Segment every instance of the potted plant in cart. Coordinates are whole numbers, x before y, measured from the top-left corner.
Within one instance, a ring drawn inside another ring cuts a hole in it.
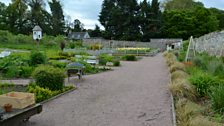
[[[6,104],[3,106],[5,110],[5,112],[11,112],[12,110],[12,104],[8,104],[10,103]]]

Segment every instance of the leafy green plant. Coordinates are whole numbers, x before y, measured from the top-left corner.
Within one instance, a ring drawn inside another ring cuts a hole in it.
[[[106,65],[107,62],[112,62],[113,60],[113,56],[106,54],[103,54],[99,55],[99,64],[102,65]]]
[[[33,73],[33,78],[34,78],[37,85],[44,88],[49,88],[51,90],[61,90],[63,88],[65,75],[64,76],[64,71],[63,71],[59,68],[55,68],[52,66],[44,65],[40,65],[42,66],[37,67]]]
[[[84,65],[85,69],[84,68],[84,73],[97,73],[99,70],[95,67],[94,67],[88,63],[87,63],[84,61],[81,60],[79,61],[78,62]]]
[[[75,48],[75,43],[74,42],[70,42],[69,45],[70,48],[73,49]]]
[[[83,47],[83,45],[82,41],[76,41],[75,43],[75,47],[78,48]]]
[[[223,114],[224,110],[224,85],[220,85],[216,87],[212,87],[211,89],[210,96],[212,104],[212,106],[214,109],[216,111],[222,114]]]
[[[24,59],[20,56],[16,56],[12,55],[12,56],[7,57],[0,60],[0,71],[3,77],[10,78],[24,77],[28,77],[32,74],[29,74],[32,72],[32,68],[29,67],[28,60]]]
[[[224,70],[224,66],[221,60],[215,59],[211,61],[210,61],[207,66],[207,69],[208,73],[213,74],[211,75],[223,77],[224,75],[223,76]]]
[[[31,93],[34,93],[35,95],[35,99],[37,103],[38,101],[38,103],[48,99],[59,94],[75,88],[74,86],[69,86],[63,87],[63,89],[62,90],[58,90],[54,91],[50,90],[47,88],[43,88],[39,86],[34,83],[30,83],[27,88],[27,91]]]
[[[135,55],[126,55],[122,57],[123,60],[130,61],[136,61],[137,59]]]
[[[19,76],[23,78],[26,78],[31,76],[34,69],[33,67],[25,66],[21,66],[20,69]]]
[[[118,60],[114,60],[113,62],[113,66],[120,66],[120,61]]]
[[[20,70],[18,66],[11,65],[7,67],[7,71],[4,75],[4,77],[9,78],[18,78],[19,76],[19,74]]]
[[[206,65],[207,65],[204,59],[202,58],[204,57],[198,56],[197,56],[193,58],[193,64],[198,67],[202,69],[202,70],[206,70]]]
[[[90,49],[93,50],[99,50],[103,48],[104,47],[100,44],[94,44],[90,46]]]
[[[75,55],[75,53],[71,52],[62,52],[61,50],[58,54],[59,56],[63,56],[67,58],[74,57]]]
[[[46,57],[43,53],[36,51],[35,51],[31,53],[30,58],[30,64],[33,66],[35,66],[39,64],[43,64],[46,63]]]
[[[196,86],[196,89],[200,96],[203,97],[208,96],[208,94],[210,91],[210,87],[214,86],[218,86],[221,82],[222,84],[222,81],[216,77],[210,75],[206,73],[200,73],[200,72],[196,74],[192,76],[191,75],[189,79],[191,83],[192,84]]]
[[[67,64],[66,62],[62,62],[55,60],[49,60],[48,63],[53,66],[59,68],[65,68]]]
[[[34,84],[30,84],[27,88],[28,92],[36,94],[35,95],[35,99],[37,103],[41,102],[50,98],[53,96],[53,92],[47,88],[43,88],[38,86]]]
[[[178,57],[177,57],[180,62],[183,62],[185,59],[186,55],[186,51],[181,50],[179,53]]]

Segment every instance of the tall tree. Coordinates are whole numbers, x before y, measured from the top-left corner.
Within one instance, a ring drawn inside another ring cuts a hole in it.
[[[199,2],[195,2],[194,0],[165,0],[163,5],[165,10],[190,10],[198,6],[199,6],[203,7],[204,6],[203,3]]]
[[[76,32],[80,32],[84,30],[84,25],[82,24],[80,20],[76,19],[74,21],[73,27],[73,31]]]
[[[224,11],[222,10],[220,10],[216,8],[212,8],[210,9],[212,13],[213,11],[213,13],[217,18],[219,21],[219,30],[223,30],[224,28]]]
[[[101,33],[100,28],[98,25],[95,25],[95,29],[94,30],[90,32],[90,36],[93,37],[101,37]]]
[[[53,0],[48,2],[51,10],[52,16],[52,26],[53,32],[52,30],[53,35],[57,35],[65,33],[64,32],[65,26],[65,22],[64,18],[63,11],[61,4],[59,0]]]
[[[150,27],[151,36],[149,36],[153,38],[160,37],[161,37],[160,34],[161,29],[162,25],[161,22],[162,24],[162,13],[160,9],[160,2],[159,4],[158,0],[152,0],[151,6],[152,20],[151,29]]]
[[[218,29],[218,21],[216,17],[207,9],[203,7],[197,7],[197,8],[191,11],[181,10],[165,11],[163,15],[164,19],[164,25],[163,30],[162,30],[165,36],[165,37],[176,38],[180,38],[187,39],[191,36],[197,37],[201,36],[210,32],[212,32]]]
[[[116,18],[115,16],[117,16],[113,13],[116,11],[115,4],[115,0],[104,0],[102,6],[101,13],[100,11],[99,19],[100,23],[104,26],[105,30],[104,34],[103,32],[105,38],[108,39],[110,39],[115,36],[115,30],[116,22],[113,21],[113,17]]]
[[[125,0],[121,1],[115,0],[104,0],[102,5],[102,9],[100,13],[99,20],[101,23],[105,28],[105,32],[104,34],[106,38],[110,38],[124,40],[136,40],[140,38],[140,34],[139,30],[140,28],[138,24],[137,16],[139,8],[139,7],[136,0]]]
[[[121,13],[120,14],[120,18],[115,18],[118,20],[122,19],[120,30],[119,28],[118,31],[122,30],[122,35],[121,39],[124,40],[140,40],[140,29],[138,21],[139,6],[137,2],[137,0],[121,0],[123,1],[118,1],[118,9],[119,9]]]
[[[6,12],[7,6],[3,3],[0,2],[0,29],[2,30],[6,30],[7,29],[6,16]]]
[[[34,25],[39,25],[43,30],[46,33],[50,35],[52,35],[52,22],[51,18],[52,19],[50,14],[45,10],[45,4],[44,0],[26,0],[28,5],[29,5],[31,9],[31,13],[30,20],[32,23],[32,27],[36,26]]]
[[[140,3],[140,14],[139,12],[140,17],[139,21],[142,23],[140,23],[142,36],[142,41],[150,41],[150,37],[151,38],[161,37],[161,32],[160,34],[162,23],[161,25],[162,19],[162,14],[160,8],[160,2],[159,4],[158,0],[152,0],[151,3],[146,0],[144,0],[144,1]]]
[[[32,23],[35,25],[41,25],[43,22],[43,18],[42,11],[45,5],[45,2],[42,0],[27,0],[27,3],[31,8]]]
[[[26,29],[23,28],[25,28],[24,25],[27,21],[27,14],[26,16],[27,8],[28,8],[25,2],[25,0],[12,0],[12,1],[11,5],[10,3],[6,10],[7,16],[6,14],[7,19],[6,22],[8,26],[9,31],[13,32],[11,33],[17,33],[15,34],[22,33],[24,34],[27,33]]]

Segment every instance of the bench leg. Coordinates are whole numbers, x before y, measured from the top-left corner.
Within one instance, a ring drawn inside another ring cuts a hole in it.
[[[81,75],[79,74],[78,73],[78,78],[81,79]]]

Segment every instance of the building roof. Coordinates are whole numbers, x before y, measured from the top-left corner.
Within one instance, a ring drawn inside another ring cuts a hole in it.
[[[42,28],[41,30],[40,25],[39,27],[38,25],[34,27],[33,30],[34,31],[42,31]]]
[[[72,32],[74,33],[69,33],[68,35],[68,39],[75,39],[80,40],[81,39],[90,38],[88,32]],[[87,35],[87,36],[86,37],[86,35]]]

